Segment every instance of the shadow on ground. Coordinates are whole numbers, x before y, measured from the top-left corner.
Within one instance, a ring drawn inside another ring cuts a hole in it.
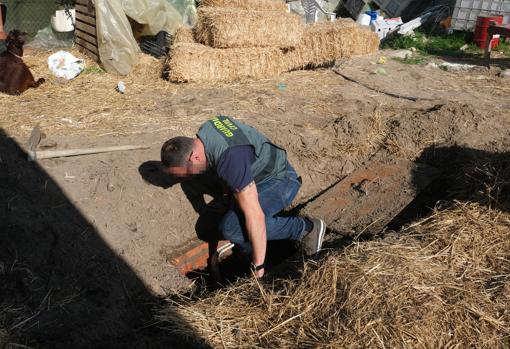
[[[36,163],[28,163],[26,153],[0,129],[0,332],[4,328],[10,335],[5,343],[1,343],[2,337],[0,333],[0,347],[9,347],[8,343],[17,343],[24,346],[40,348],[183,348],[192,346],[186,344],[186,338],[170,337],[153,322],[153,309],[164,300],[153,295],[126,262],[103,241],[93,223],[84,217],[53,179]]]
[[[388,227],[392,230],[397,230],[401,227],[429,214],[435,206],[444,201],[470,201],[502,210],[510,211],[510,152],[499,153],[456,146],[446,146],[444,147],[430,147],[424,150],[416,161],[425,164],[441,169],[442,175],[427,188],[404,210],[396,217]]]

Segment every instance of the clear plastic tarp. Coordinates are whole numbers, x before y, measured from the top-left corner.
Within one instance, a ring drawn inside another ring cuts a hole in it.
[[[137,60],[137,55],[140,50],[132,31],[129,21],[127,17],[145,26],[143,35],[154,35],[163,30],[173,34],[181,25],[192,26],[196,20],[196,11],[194,0],[94,0],[96,11],[96,24],[99,54],[102,64],[107,72],[127,75]]]

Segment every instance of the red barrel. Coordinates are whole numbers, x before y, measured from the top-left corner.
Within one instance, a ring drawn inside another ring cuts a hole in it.
[[[474,36],[474,40],[478,47],[483,49],[485,48],[488,32],[488,28],[491,22],[494,22],[499,25],[502,25],[503,21],[503,16],[492,16],[482,15],[477,17],[476,26]],[[492,39],[491,44],[491,48],[495,48],[499,43],[499,37]]]

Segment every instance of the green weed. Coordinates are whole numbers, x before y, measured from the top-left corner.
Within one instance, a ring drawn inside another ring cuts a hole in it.
[[[102,69],[102,68],[97,65],[93,65],[85,68],[83,72],[85,74],[102,74],[106,72]]]
[[[419,54],[415,56],[411,56],[404,58],[402,58],[396,57],[392,59],[394,60],[404,64],[415,65],[420,65],[424,64],[428,62],[428,57],[424,55],[420,54]]]
[[[416,31],[414,36],[401,36],[389,41],[385,43],[384,48],[401,49],[408,49],[412,47],[416,48],[419,53],[423,55],[429,55],[455,57],[475,58],[479,58],[483,56],[483,50],[477,47],[473,42],[473,33],[463,32],[455,32],[449,35],[445,34],[440,35],[436,34],[432,34],[428,35],[420,31]],[[510,57],[510,43],[501,42],[497,49],[505,54]],[[411,59],[410,64],[415,63]]]

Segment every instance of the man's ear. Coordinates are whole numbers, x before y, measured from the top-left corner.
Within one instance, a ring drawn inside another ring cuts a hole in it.
[[[188,161],[196,160],[200,160],[198,158],[198,153],[193,150],[190,155]]]

